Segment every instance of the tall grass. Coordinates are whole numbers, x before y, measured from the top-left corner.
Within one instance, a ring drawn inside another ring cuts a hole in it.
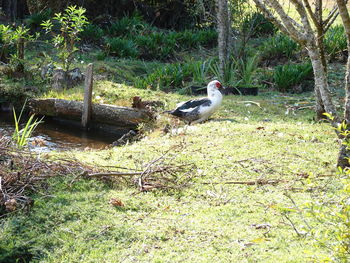
[[[34,114],[30,116],[25,125],[24,128],[20,129],[20,124],[22,116],[24,109],[24,105],[21,110],[20,114],[17,118],[17,115],[15,109],[13,109],[14,120],[15,126],[15,130],[12,136],[12,138],[16,145],[20,148],[22,148],[28,144],[28,139],[31,137],[32,133],[39,124],[43,122],[43,118],[39,119],[34,119],[35,115]]]

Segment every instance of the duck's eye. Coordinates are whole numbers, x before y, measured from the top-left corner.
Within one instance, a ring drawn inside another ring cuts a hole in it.
[[[216,82],[216,86],[217,88],[221,88],[222,86],[220,82]]]

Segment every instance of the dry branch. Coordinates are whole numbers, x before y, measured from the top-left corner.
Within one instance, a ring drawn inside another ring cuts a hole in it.
[[[234,181],[214,182],[202,182],[202,184],[226,184],[245,185],[275,185],[281,183],[287,183],[299,181],[309,178],[309,174],[297,174],[295,175],[299,177],[298,178],[293,180],[277,179],[261,179],[242,181]],[[318,178],[322,178],[333,177],[336,175],[329,174],[325,174],[327,175],[320,174],[315,177],[315,179]]]
[[[266,185],[270,184],[271,185],[275,185],[279,183],[285,183],[289,182],[288,180],[272,179],[267,180],[263,179],[257,179],[259,180],[245,181],[234,181],[216,182],[204,182],[201,184],[229,184],[246,185]]]
[[[172,148],[153,160],[144,164],[142,169],[138,170],[121,167],[96,167],[83,164],[77,160],[69,159],[44,160],[38,155],[12,147],[9,139],[0,138],[0,210],[0,216],[4,210],[9,211],[14,211],[21,208],[27,207],[33,203],[32,199],[28,196],[32,192],[42,192],[46,187],[45,180],[55,176],[70,175],[73,179],[71,183],[75,182],[79,178],[94,178],[109,179],[119,177],[129,177],[131,182],[137,185],[140,191],[148,191],[156,189],[181,189],[187,185],[193,174],[195,166],[191,164],[178,164],[175,159],[179,153],[184,149],[180,148]]]

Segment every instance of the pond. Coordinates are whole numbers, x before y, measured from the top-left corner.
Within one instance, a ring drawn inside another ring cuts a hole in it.
[[[60,151],[75,149],[84,149],[88,148],[93,149],[103,149],[111,145],[115,141],[129,130],[119,130],[114,127],[109,129],[105,127],[102,131],[95,127],[88,131],[84,131],[79,127],[79,123],[71,121],[54,119],[47,117],[43,119],[43,123],[39,124],[35,131],[34,131],[30,140],[30,147],[32,150],[46,152],[55,150]],[[15,129],[13,113],[9,112],[0,112],[0,138],[3,136],[11,136]]]

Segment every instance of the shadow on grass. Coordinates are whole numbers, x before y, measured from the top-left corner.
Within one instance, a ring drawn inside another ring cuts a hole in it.
[[[210,121],[215,122],[227,122],[240,123],[240,122],[234,119],[230,118],[223,118],[221,119],[210,119]]]

